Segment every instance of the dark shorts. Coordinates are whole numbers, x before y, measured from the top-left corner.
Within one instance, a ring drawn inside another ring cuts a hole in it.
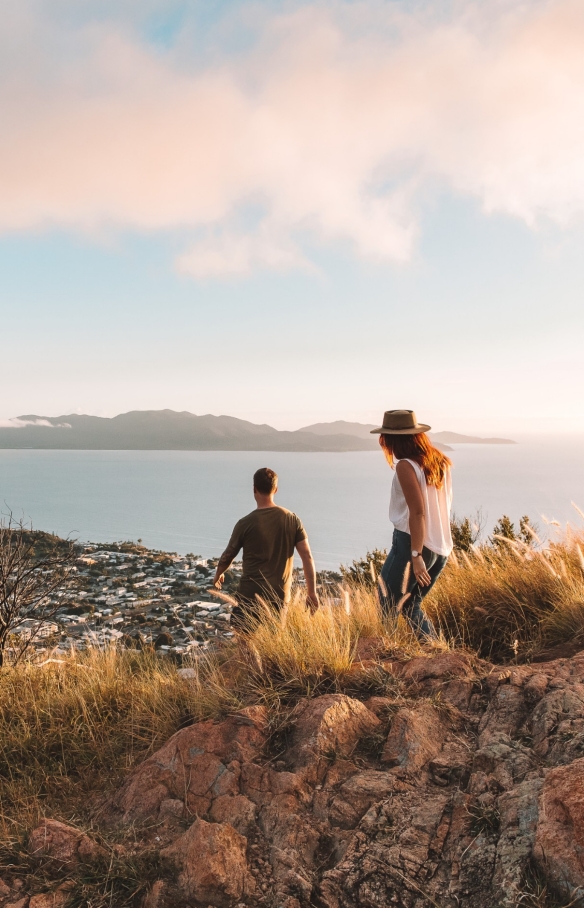
[[[235,596],[236,604],[233,608],[231,614],[231,625],[234,630],[246,629],[252,623],[259,620],[267,607],[276,611],[280,611],[284,604],[283,600],[278,599],[272,595],[270,598],[263,596],[261,602],[256,598],[245,597],[238,593]]]

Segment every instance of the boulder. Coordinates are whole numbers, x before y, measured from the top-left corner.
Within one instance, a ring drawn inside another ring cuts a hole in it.
[[[330,694],[302,702],[296,712],[292,743],[288,758],[293,767],[297,770],[307,767],[319,758],[349,757],[361,738],[376,731],[380,725],[379,719],[362,703],[342,694]]]
[[[417,708],[402,708],[394,716],[381,758],[381,762],[404,773],[413,773],[420,770],[436,757],[440,750],[446,734],[444,724],[436,710],[429,704],[422,702]]]
[[[74,864],[91,861],[106,854],[105,850],[98,845],[88,836],[81,831],[56,820],[46,819],[29,836],[28,850],[33,855],[48,857],[65,864]]]
[[[116,817],[122,816],[124,822],[157,818],[163,802],[181,800],[192,814],[205,815],[216,797],[239,794],[240,763],[257,759],[265,744],[267,722],[265,709],[261,707],[249,707],[221,722],[205,721],[180,730],[158,751],[142,764],[131,774],[106,811]]]
[[[253,878],[248,871],[246,855],[247,840],[228,824],[208,823],[198,818],[188,830],[171,845],[161,852],[162,856],[173,862],[179,871],[178,884],[184,897],[217,908],[229,908],[244,896],[253,894],[255,886]]]
[[[534,857],[548,879],[565,894],[578,901],[584,898],[584,757],[566,766],[557,767],[548,772],[544,781],[539,804],[539,817],[535,842]]]

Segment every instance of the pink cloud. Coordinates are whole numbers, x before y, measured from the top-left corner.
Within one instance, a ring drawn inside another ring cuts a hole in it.
[[[535,226],[543,216],[566,226],[582,216],[584,200],[584,6],[574,0],[468,5],[448,20],[401,11],[367,0],[357,5],[313,4],[286,16],[268,15],[259,40],[245,55],[225,57],[197,70],[180,51],[163,53],[137,41],[114,24],[66,30],[29,11],[16,14],[3,40],[11,42],[0,84],[0,116],[4,125],[0,154],[0,231],[42,230],[54,226],[99,233],[121,229],[190,231],[195,236],[178,260],[177,268],[198,277],[245,273],[257,268],[311,267],[297,241],[300,234],[322,244],[346,242],[357,256],[380,261],[407,261],[419,232],[419,206],[428,188],[441,187],[479,199],[486,212],[502,212]],[[250,204],[263,213],[254,227],[242,227],[243,212]]]

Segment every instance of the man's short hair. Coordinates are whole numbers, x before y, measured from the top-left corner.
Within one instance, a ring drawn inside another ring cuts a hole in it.
[[[253,479],[254,489],[258,492],[265,495],[273,494],[277,490],[278,478],[276,472],[268,468],[260,468],[255,473]]]

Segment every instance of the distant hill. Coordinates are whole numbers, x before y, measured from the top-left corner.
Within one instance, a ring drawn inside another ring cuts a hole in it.
[[[336,434],[344,434],[358,437],[371,439],[371,430],[375,429],[377,426],[373,424],[363,424],[340,420],[328,423],[319,423],[300,428],[299,432],[308,432],[322,436],[326,436]]]
[[[319,423],[304,427],[298,431],[312,433],[325,436],[337,433],[343,433],[362,438],[371,437],[370,432],[378,425],[356,423],[339,420],[331,423]],[[446,450],[445,445],[452,444],[516,444],[513,440],[502,438],[485,438],[465,435],[448,431],[429,433],[434,443]]]
[[[435,442],[454,444],[517,444],[514,440],[505,438],[491,437],[478,437],[466,435],[448,431],[444,431],[436,433],[430,433],[431,438]]]
[[[110,418],[72,414],[55,417],[49,417],[30,414],[17,417],[14,421],[15,427],[0,427],[0,448],[115,450],[247,450],[264,451],[339,452],[369,450],[374,448],[376,442],[371,436],[366,439],[343,433],[321,436],[301,430],[293,432],[279,431],[266,424],[260,425],[228,416],[197,415],[184,411],[161,410],[157,411],[133,411]]]
[[[0,449],[152,450],[238,450],[261,451],[338,452],[375,450],[378,444],[377,437],[370,434],[371,425],[341,421],[317,424],[294,431],[280,431],[266,424],[256,424],[229,416],[196,415],[186,411],[159,410],[155,411],[133,411],[110,418],[74,414],[52,417],[30,414],[14,418],[14,427],[0,427]],[[447,443],[514,443],[504,439],[481,439],[443,431],[432,436],[443,450],[450,450]]]

